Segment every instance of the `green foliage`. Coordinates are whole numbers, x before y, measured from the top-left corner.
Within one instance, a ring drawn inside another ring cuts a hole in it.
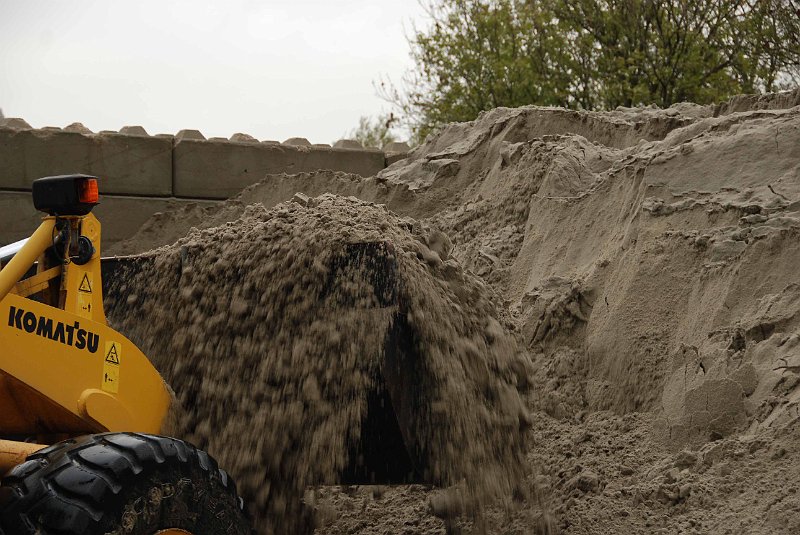
[[[372,118],[365,116],[360,117],[358,126],[343,137],[349,139],[357,140],[365,147],[381,148],[388,143],[398,141],[397,136],[393,133],[392,128],[397,121],[393,114],[388,114]]]
[[[426,6],[431,24],[426,30],[415,29],[409,40],[415,68],[407,73],[399,89],[387,81],[380,81],[379,93],[393,104],[418,141],[444,122],[473,120],[479,112],[501,106],[550,105],[589,109],[656,104],[665,107],[682,100],[709,104],[737,93],[770,91],[797,84],[800,55],[800,0],[434,0]]]

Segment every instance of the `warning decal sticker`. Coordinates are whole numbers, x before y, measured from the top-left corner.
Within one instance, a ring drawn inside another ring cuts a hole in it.
[[[77,293],[77,313],[81,316],[92,320],[92,299],[91,295],[87,295],[83,293]]]
[[[118,393],[119,388],[120,368],[122,352],[121,344],[113,341],[107,341],[105,345],[105,358],[103,368],[103,373],[102,390],[112,393]]]
[[[83,277],[79,286],[79,291],[86,293],[92,293],[92,288],[91,279],[88,273],[84,273]]]

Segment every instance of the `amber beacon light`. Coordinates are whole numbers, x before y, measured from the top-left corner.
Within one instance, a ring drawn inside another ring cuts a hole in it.
[[[76,174],[47,177],[34,181],[32,187],[33,200],[36,209],[47,213],[52,216],[82,216],[88,214],[99,201],[98,178],[93,176]]]
[[[92,204],[98,203],[99,199],[98,180],[94,178],[85,178],[77,184],[80,192],[79,196],[79,200],[81,203]]]

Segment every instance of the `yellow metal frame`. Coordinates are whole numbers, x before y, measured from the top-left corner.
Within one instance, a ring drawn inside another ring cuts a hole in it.
[[[0,376],[7,376],[0,389],[0,435],[49,436],[73,436],[82,427],[83,432],[118,431],[158,433],[171,402],[171,395],[161,376],[142,352],[128,339],[107,325],[103,306],[100,252],[101,224],[92,214],[61,218],[47,216],[22,248],[0,272]],[[62,227],[68,224],[74,236],[83,235],[90,239],[95,249],[90,260],[81,266],[67,260],[63,265],[45,266],[45,253]],[[0,441],[0,474],[8,469],[10,463],[43,446],[11,441]],[[59,298],[53,306],[29,298],[34,295],[49,290]],[[38,272],[30,277],[22,279],[38,259]],[[46,402],[28,402],[32,393],[42,397]]]

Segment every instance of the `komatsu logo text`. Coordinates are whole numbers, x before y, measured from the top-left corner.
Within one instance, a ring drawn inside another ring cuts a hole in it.
[[[96,353],[99,343],[99,335],[81,328],[78,320],[70,325],[42,316],[37,316],[35,313],[11,306],[9,313],[8,325],[31,334],[37,335],[81,350],[85,349],[91,353]]]

